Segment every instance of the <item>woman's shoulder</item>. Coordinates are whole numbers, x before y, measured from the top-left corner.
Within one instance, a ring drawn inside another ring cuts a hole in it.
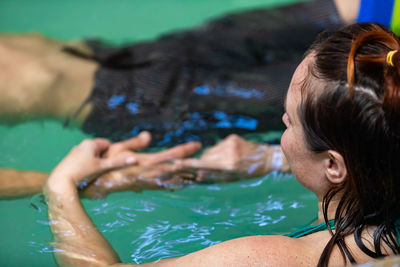
[[[259,261],[260,265],[266,264],[273,266],[311,266],[316,265],[316,261],[319,257],[319,255],[315,255],[315,248],[313,248],[313,244],[306,240],[293,238],[279,235],[261,235],[259,236],[254,236],[242,238],[237,240],[241,247],[246,247],[247,252],[252,253],[253,257]]]
[[[250,266],[310,266],[315,265],[318,259],[308,242],[301,239],[296,239],[288,237],[271,235],[265,236],[252,236],[239,238],[220,243],[211,247],[192,253],[182,257],[159,261],[158,264],[164,266],[188,266],[189,262],[193,266],[239,266],[243,265]]]

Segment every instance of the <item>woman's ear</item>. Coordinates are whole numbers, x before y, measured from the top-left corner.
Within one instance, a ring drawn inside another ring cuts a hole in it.
[[[347,169],[343,158],[341,154],[340,154],[336,151],[332,150],[328,150],[327,152],[328,156],[326,159],[325,164],[325,173],[327,178],[331,183],[335,184],[339,184],[344,182],[347,176]]]

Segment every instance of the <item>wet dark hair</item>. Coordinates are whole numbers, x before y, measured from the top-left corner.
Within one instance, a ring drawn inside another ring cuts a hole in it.
[[[343,183],[333,187],[325,194],[322,205],[324,217],[329,227],[327,213],[330,202],[340,191],[341,197],[335,215],[335,231],[329,228],[331,236],[319,260],[318,266],[327,266],[334,246],[338,246],[345,262],[355,262],[344,241],[346,236],[353,234],[357,244],[362,251],[371,257],[376,258],[386,256],[381,249],[381,245],[385,244],[396,254],[400,253],[399,245],[396,239],[395,221],[400,218],[400,51],[394,54],[392,60],[394,66],[387,63],[388,52],[400,49],[400,41],[397,36],[384,26],[370,23],[359,23],[342,28],[329,36],[321,35],[311,47],[309,51],[315,57],[309,67],[309,73],[302,85],[302,99],[297,110],[309,149],[317,153],[329,150],[335,150],[343,156],[347,170],[347,177]],[[376,226],[373,236],[373,251],[366,247],[361,237],[362,231],[368,226]],[[322,81],[318,89],[313,86],[312,79]]]

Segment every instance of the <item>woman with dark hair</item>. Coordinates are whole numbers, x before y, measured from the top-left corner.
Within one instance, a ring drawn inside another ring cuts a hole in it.
[[[342,180],[336,180],[333,185],[325,189],[322,198],[322,212],[327,223],[330,209],[334,205],[335,232],[331,231],[332,236],[322,254],[320,262],[328,262],[329,256],[336,244],[353,264],[354,259],[345,242],[347,235],[352,234],[357,245],[361,251],[373,258],[382,257],[388,253],[400,253],[398,238],[400,227],[400,208],[399,204],[400,188],[400,166],[398,162],[400,158],[400,52],[400,42],[397,36],[382,26],[371,24],[357,24],[336,33],[325,41],[315,43],[310,52],[315,56],[315,63],[309,66],[309,74],[303,84],[301,92],[301,101],[298,107],[298,112],[308,150],[317,155],[327,152],[332,153],[329,164],[336,160],[340,162],[336,171]],[[365,232],[369,232],[373,237],[372,244],[364,238]]]
[[[400,196],[400,123],[397,118],[400,114],[400,41],[389,29],[376,24],[365,23],[348,26],[327,37],[323,35],[312,45],[305,58],[295,71],[286,98],[283,120],[287,128],[282,137],[281,145],[291,168],[298,181],[317,195],[319,212],[317,222],[285,236],[256,236],[234,239],[182,257],[163,260],[147,265],[174,266],[230,266],[234,265],[269,266],[339,266],[344,264],[363,263],[382,257],[399,254],[400,208],[398,204]],[[82,265],[104,266],[119,265],[119,257],[93,224],[80,203],[76,184],[90,181],[105,171],[134,164],[140,166],[140,159],[128,158],[123,155],[106,158],[101,157],[111,144],[101,138],[83,142],[70,153],[51,174],[44,188],[49,207],[50,220],[57,223],[50,224],[54,235],[57,259],[62,266],[77,266]]]

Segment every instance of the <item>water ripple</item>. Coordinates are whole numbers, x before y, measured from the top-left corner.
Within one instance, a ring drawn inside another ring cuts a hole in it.
[[[192,211],[198,214],[205,215],[214,215],[220,213],[221,209],[221,208],[214,209],[209,209],[203,206],[197,206],[199,207],[194,207],[190,209]]]
[[[135,247],[134,251],[131,255],[131,257],[135,263],[143,262],[143,259],[158,259],[166,257],[177,256],[182,255],[182,248],[187,248],[189,244],[203,244],[203,246],[207,246],[219,243],[219,240],[211,240],[207,237],[215,230],[215,226],[205,226],[195,222],[191,223],[185,223],[173,225],[167,221],[159,221],[146,227],[144,232],[135,240],[131,242],[132,247]]]

